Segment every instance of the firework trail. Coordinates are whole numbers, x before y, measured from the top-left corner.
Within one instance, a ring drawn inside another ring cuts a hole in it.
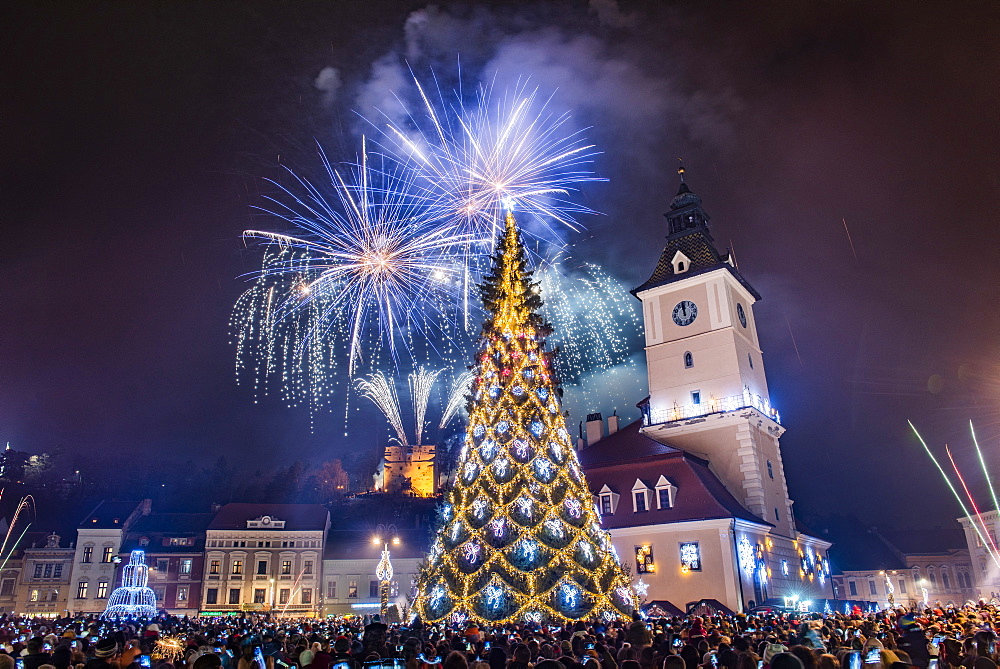
[[[409,446],[402,422],[399,402],[394,386],[380,370],[371,375],[367,379],[357,379],[355,383],[358,390],[361,394],[371,400],[383,413],[396,433],[397,439],[402,446]]]
[[[438,427],[439,429],[443,429],[457,413],[464,403],[469,392],[474,378],[474,374],[468,370],[458,375],[454,381],[443,411]]]
[[[27,495],[20,500],[16,508],[9,526],[3,541],[0,545],[0,555],[3,559],[0,563],[0,571],[4,568],[12,556],[33,522],[36,512],[33,496]],[[27,515],[30,511],[31,519],[25,525],[15,540],[11,543],[11,539],[16,531],[17,524],[23,514]],[[3,490],[0,490],[0,499],[2,499]]]
[[[972,421],[970,419],[970,431],[980,465],[989,488],[991,496],[993,502],[994,510],[1000,511],[1000,508],[991,478],[982,453]]]
[[[415,438],[417,446],[421,445],[425,424],[426,413],[430,398],[432,388],[438,376],[444,370],[430,371],[421,367],[409,375],[408,379],[415,422]]]
[[[943,468],[928,446],[925,441],[911,421],[907,421],[911,429],[938,470],[950,490],[962,509],[964,515],[970,519],[970,524],[977,535],[982,545],[990,555],[995,564],[1000,568],[1000,555],[992,547],[990,539],[984,535],[985,525],[981,530],[979,525],[972,521],[972,516],[959,493],[945,472]]]

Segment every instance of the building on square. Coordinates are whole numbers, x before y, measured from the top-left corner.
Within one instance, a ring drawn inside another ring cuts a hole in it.
[[[45,537],[41,546],[33,545],[23,550],[22,559],[21,578],[16,590],[16,599],[11,610],[19,614],[34,617],[61,617],[67,614],[72,569],[75,550],[73,545],[63,546],[59,535],[52,533]],[[0,586],[0,594],[5,589]]]
[[[639,404],[643,419],[634,423],[603,437],[603,424],[587,426],[591,441],[579,454],[596,501],[621,559],[648,589],[645,600],[684,609],[702,600],[714,600],[731,611],[743,611],[769,600],[801,601],[833,597],[827,553],[830,543],[802,532],[796,525],[786,485],[778,441],[785,429],[769,397],[753,307],[760,295],[739,272],[731,256],[717,251],[700,198],[686,185],[681,167],[681,183],[668,211],[666,245],[649,279],[631,292],[642,302],[649,396]],[[602,420],[599,414],[591,416],[591,423]]]
[[[425,559],[429,547],[427,529],[397,531],[390,536],[380,536],[362,530],[331,530],[328,534],[323,563],[323,615],[361,615],[378,613],[380,609],[379,581],[375,574],[383,549],[389,549],[393,575],[390,584],[390,620],[404,620],[404,609],[412,598],[420,563]]]
[[[121,585],[121,568],[128,564],[131,551],[142,550],[145,554],[145,562],[148,567],[148,585],[154,592],[158,608],[172,615],[197,615],[201,601],[206,529],[215,515],[211,513],[151,513],[137,520],[127,532],[119,553],[120,561],[115,585]]]
[[[330,514],[324,506],[311,504],[272,504],[233,503],[222,506],[207,526],[205,544],[204,582],[200,610],[209,613],[225,613],[245,611],[278,611],[280,615],[297,616],[314,616],[318,614],[320,605],[318,588],[320,584],[325,535],[330,525]]]
[[[68,609],[77,614],[99,614],[105,610],[108,596],[114,588],[119,553],[125,532],[143,516],[149,514],[151,507],[151,501],[101,501],[77,527],[77,540],[72,565]]]

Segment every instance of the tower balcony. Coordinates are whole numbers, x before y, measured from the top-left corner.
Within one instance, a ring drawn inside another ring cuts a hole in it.
[[[643,415],[643,426],[657,425],[747,409],[755,409],[772,419],[777,424],[781,424],[779,412],[769,403],[768,399],[745,389],[742,394],[719,398],[712,397],[706,401],[697,404],[675,405],[669,407],[647,408]]]

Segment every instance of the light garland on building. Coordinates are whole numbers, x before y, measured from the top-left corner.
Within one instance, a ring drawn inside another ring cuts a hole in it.
[[[473,380],[467,432],[456,481],[440,519],[442,529],[420,574],[415,609],[426,622],[469,620],[490,624],[549,620],[560,622],[598,617],[607,620],[631,616],[639,602],[593,505],[580,501],[592,499],[562,415],[554,370],[554,353],[544,349],[549,327],[538,314],[542,299],[526,265],[526,257],[514,219],[509,213],[494,258],[494,267],[481,289],[487,314]]]

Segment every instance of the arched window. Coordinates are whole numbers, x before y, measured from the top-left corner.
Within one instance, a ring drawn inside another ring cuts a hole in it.
[[[933,568],[930,567],[927,574],[929,582],[932,588],[937,588],[937,583],[936,574]]]
[[[772,462],[769,459],[766,464],[767,464],[767,469],[770,480],[774,478]]]
[[[688,351],[684,353],[683,360],[684,358],[684,368],[693,368],[693,357],[692,353]]]
[[[750,368],[752,369],[754,368],[752,356],[749,352],[748,355],[748,359]]]
[[[944,590],[950,590],[951,586],[949,574],[946,568],[942,566],[941,571],[941,575],[942,583]]]

